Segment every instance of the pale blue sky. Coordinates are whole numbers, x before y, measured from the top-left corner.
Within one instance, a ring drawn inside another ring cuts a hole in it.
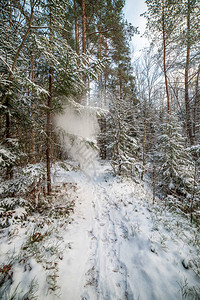
[[[140,16],[140,14],[144,13],[147,9],[145,2],[145,0],[126,0],[126,3],[124,11],[125,15],[125,18],[129,21],[127,22],[131,22],[133,26],[139,27],[140,34],[133,37],[133,42],[132,42],[134,50],[134,56],[138,56],[141,49],[148,45],[148,40],[145,38],[140,36],[144,33],[145,28],[145,24],[146,22],[144,17]]]

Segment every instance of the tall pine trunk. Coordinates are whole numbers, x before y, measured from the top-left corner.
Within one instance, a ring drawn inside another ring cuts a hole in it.
[[[142,158],[143,166],[141,176],[141,180],[143,180],[145,170],[146,158],[146,142],[147,126],[147,104],[145,99],[144,107],[145,111],[144,112],[144,126],[143,141],[143,145],[142,150],[143,148]]]
[[[86,54],[87,43],[86,26],[86,13],[85,0],[82,0],[82,53],[85,54]],[[85,89],[86,87],[87,79],[85,75],[83,75],[83,80],[85,85]],[[85,99],[83,100],[87,101],[86,98],[87,94],[86,96],[86,92],[85,90],[84,97]],[[84,63],[85,65],[87,64],[86,60],[86,56],[84,59]],[[81,102],[81,99],[79,99],[79,102]]]
[[[46,125],[46,166],[47,186],[47,195],[51,195],[51,188],[52,190],[51,183],[51,106],[53,95],[53,70],[51,66],[49,66],[49,94],[47,100],[47,106]],[[50,45],[53,37],[52,26],[52,16],[51,7],[50,5],[49,23],[50,37],[49,35],[50,43]]]
[[[86,53],[86,11],[85,4],[85,0],[82,0],[82,50],[85,55]]]
[[[99,33],[99,59],[101,62],[102,56],[102,35],[101,30],[102,26],[101,21],[101,15],[100,17]],[[100,96],[101,108],[103,105],[103,81],[102,72],[99,77],[100,85]]]
[[[197,103],[199,91],[199,82],[200,68],[200,64],[198,67],[196,82],[195,97],[194,105],[193,118],[193,130],[194,144],[196,140],[196,125],[197,109]]]
[[[74,0],[74,15],[75,31],[75,45],[76,53],[79,54],[79,45],[78,30],[77,15],[77,13],[76,0]]]
[[[185,76],[185,103],[186,121],[186,125],[187,133],[190,143],[193,144],[192,126],[191,121],[190,111],[189,94],[189,73],[190,55],[191,44],[190,39],[191,30],[190,17],[190,8],[191,10],[190,4],[190,0],[188,0],[187,5],[187,36],[186,55]]]
[[[32,126],[31,133],[31,162],[33,165],[36,161],[35,152],[35,131],[34,126]],[[31,64],[31,79],[34,84],[35,79],[34,64],[34,54],[32,55]],[[32,105],[31,103],[32,111],[32,121],[34,124],[34,116],[33,118],[34,107],[33,98],[32,100]],[[33,88],[32,90],[32,97],[33,95]]]
[[[119,98],[122,99],[122,81],[121,70],[119,70]]]
[[[167,108],[168,116],[170,113],[170,101],[169,94],[168,81],[167,76],[166,59],[166,37],[165,20],[165,10],[164,6],[165,4],[164,0],[162,2],[162,30],[163,46],[163,66],[164,70],[165,86],[166,90],[167,104]]]
[[[107,72],[105,69],[104,76],[104,104],[106,107],[107,101],[106,97],[107,95],[106,96],[107,92]],[[105,58],[109,57],[108,56],[108,47],[107,38],[105,38]]]
[[[47,107],[46,126],[46,163],[47,181],[47,195],[50,195],[51,193],[51,157],[50,159],[51,151],[50,152],[51,144],[51,110],[52,94],[53,76],[53,72],[51,67],[50,66],[49,73],[49,95],[47,99]]]

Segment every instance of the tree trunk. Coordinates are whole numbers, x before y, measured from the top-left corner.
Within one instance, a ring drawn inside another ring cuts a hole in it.
[[[167,110],[168,116],[170,113],[170,101],[169,94],[168,81],[167,76],[166,59],[166,43],[165,20],[164,0],[162,2],[162,28],[163,44],[163,62],[164,72],[165,84],[167,100]]]
[[[106,158],[106,119],[107,118],[103,117],[99,119],[100,135],[100,139],[99,141],[100,145],[99,149],[100,147],[100,155],[101,159],[105,160]]]
[[[47,106],[46,125],[46,165],[47,185],[47,195],[51,195],[51,150],[50,152],[51,148],[51,105],[53,96],[52,91],[53,93],[53,70],[51,66],[49,68],[49,94],[47,100]],[[53,35],[52,28],[52,19],[51,6],[50,9],[50,13],[49,17],[50,17],[49,21],[50,33],[50,45],[52,40]]]
[[[195,164],[194,177],[193,186],[193,190],[192,197],[190,205],[190,220],[192,224],[193,221],[193,211],[194,199],[196,191],[195,192],[196,187],[197,171],[197,160],[195,160]]]
[[[197,107],[197,103],[199,91],[199,82],[200,68],[200,64],[198,68],[196,83],[195,96],[194,108],[193,115],[193,141],[195,144],[196,136],[196,123]]]
[[[51,113],[50,108],[51,110],[52,94],[53,76],[53,72],[51,67],[49,70],[49,95],[47,99],[47,105],[48,111],[47,109],[46,124],[46,154],[47,180],[47,195],[50,195],[51,193],[51,167],[50,148],[51,130]]]
[[[82,0],[82,50],[85,55],[86,53],[86,15],[85,4],[85,0]]]
[[[85,54],[86,54],[87,41],[86,30],[86,13],[85,0],[82,0],[82,53]],[[86,80],[87,80],[85,75],[83,75],[83,80],[86,88]],[[84,94],[83,100],[86,101],[86,91]],[[84,62],[85,66],[87,64],[86,59],[86,57],[84,57]],[[79,103],[81,103],[81,99],[79,99]]]
[[[185,101],[186,119],[186,125],[187,133],[190,143],[193,144],[192,128],[190,112],[189,93],[189,72],[190,54],[190,50],[191,46],[190,41],[190,36],[191,32],[190,25],[190,0],[188,0],[187,5],[187,39],[186,56],[185,75]]]
[[[78,26],[78,21],[77,23],[77,34],[78,48],[78,53],[80,51],[79,47],[80,35],[80,26]],[[78,65],[79,67],[79,62]]]
[[[107,87],[107,72],[105,69],[104,76],[104,103],[105,107],[107,103],[106,97]],[[107,37],[105,40],[105,58],[109,57],[108,56],[108,52]]]
[[[31,133],[31,147],[32,145],[31,154],[31,163],[34,164],[35,164],[36,160],[35,162],[35,133],[34,126],[32,126]],[[34,84],[35,79],[34,70],[34,55],[32,55],[31,66],[31,79]],[[34,116],[33,118],[34,107],[33,98],[32,100],[32,105],[31,103],[32,109],[32,121],[34,124]],[[32,91],[32,97],[33,95],[33,89]]]
[[[100,17],[99,33],[99,59],[101,62],[102,56],[102,39],[101,26],[102,28],[101,19],[101,15]],[[103,83],[102,72],[99,77],[101,78],[99,78],[100,84],[100,96],[101,108],[103,105]]]
[[[155,203],[156,189],[156,169],[154,161],[153,163],[153,205]]]
[[[78,35],[78,31],[77,16],[77,11],[76,4],[76,0],[74,0],[74,14],[75,30],[75,45],[76,53],[79,54],[79,44]]]
[[[144,114],[145,112],[144,121],[144,128],[143,143],[143,156],[142,154],[143,160],[142,158],[143,162],[143,167],[141,175],[141,180],[143,180],[145,168],[146,160],[146,139],[147,123],[147,110],[146,99],[145,101],[145,105],[144,110],[145,108]]]
[[[121,72],[119,72],[119,96],[121,100],[122,98],[122,79]]]
[[[12,29],[12,7],[13,3],[12,5],[12,0],[10,0],[10,5],[9,10],[10,8],[9,16],[9,20],[10,26]]]

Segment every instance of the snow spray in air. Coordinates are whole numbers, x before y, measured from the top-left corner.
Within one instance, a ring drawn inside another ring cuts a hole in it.
[[[85,107],[81,106],[77,108],[73,108],[68,105],[64,110],[62,114],[57,115],[55,119],[56,126],[64,131],[64,146],[70,158],[71,158],[79,163],[80,167],[85,173],[88,177],[95,177],[98,172],[98,151],[96,139],[97,134],[99,130],[98,122],[95,111],[89,107]]]

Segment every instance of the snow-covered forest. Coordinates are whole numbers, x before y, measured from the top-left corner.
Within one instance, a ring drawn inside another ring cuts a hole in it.
[[[28,300],[32,299],[47,300],[153,300],[200,299],[200,79],[200,0],[146,0],[147,9],[142,15],[146,20],[146,35],[150,45],[141,51],[141,55],[134,56],[131,41],[134,36],[140,34],[139,29],[125,19],[124,12],[126,0],[0,0],[0,300]]]

